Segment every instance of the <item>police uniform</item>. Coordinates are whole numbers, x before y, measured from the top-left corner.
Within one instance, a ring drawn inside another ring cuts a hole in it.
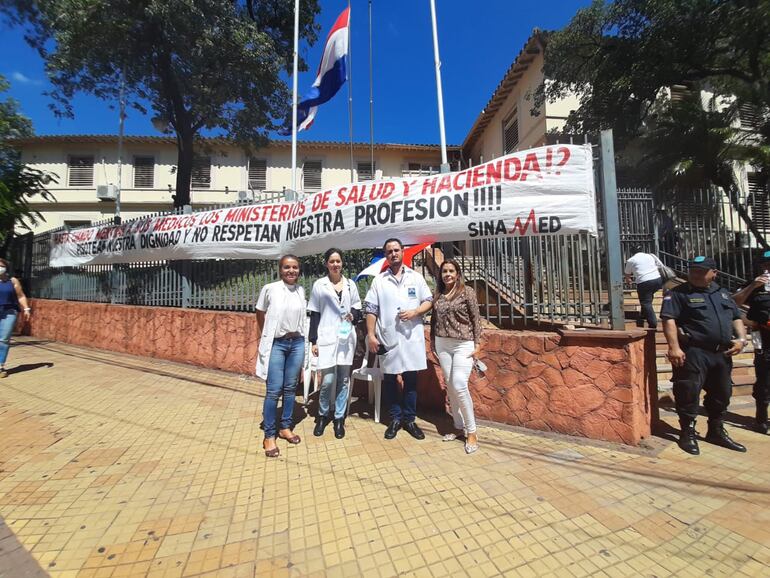
[[[740,451],[746,450],[728,438],[721,423],[729,405],[732,391],[732,358],[724,354],[732,347],[734,330],[733,321],[741,318],[740,310],[729,292],[713,282],[706,288],[695,287],[688,282],[666,292],[660,314],[662,319],[675,320],[678,330],[680,348],[686,353],[683,366],[673,368],[673,391],[683,435],[679,445],[686,451],[695,454],[699,452],[695,438],[694,426],[698,411],[700,390],[704,389],[706,393],[704,404],[709,420],[709,433],[706,440]],[[713,259],[698,257],[690,265],[711,269],[717,269]],[[685,448],[682,441],[691,443],[690,449]],[[725,437],[731,445],[724,443]]]
[[[756,420],[759,430],[766,434],[768,430],[768,420],[767,409],[770,402],[770,292],[762,285],[752,291],[746,302],[749,308],[746,318],[757,323],[761,341],[761,345],[755,343],[754,362],[756,379],[753,389],[753,396],[756,402],[757,412]],[[770,258],[770,250],[764,253]],[[770,267],[770,261],[768,261],[768,267]]]

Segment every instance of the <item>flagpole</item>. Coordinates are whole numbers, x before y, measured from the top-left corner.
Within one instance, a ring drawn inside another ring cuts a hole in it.
[[[292,175],[291,184],[292,193],[296,199],[297,189],[297,127],[298,77],[298,54],[299,32],[299,0],[295,0],[294,5],[294,22],[293,57],[293,89],[292,112],[292,146],[291,150],[292,158]]]
[[[369,12],[369,68],[370,116],[370,167],[372,174],[372,179],[376,179],[374,160],[374,137],[373,133],[374,129],[373,110],[373,63],[372,50],[373,42],[372,35],[373,31],[372,26],[372,0],[369,0],[368,4]]]
[[[432,21],[434,55],[437,92],[440,138],[442,162],[441,167],[441,173],[449,172],[449,166],[447,156],[444,117],[443,99],[441,75],[440,69],[441,65],[438,42],[435,0],[430,0],[431,15]]]
[[[347,80],[349,96],[348,108],[349,116],[349,128],[350,150],[350,179],[351,183],[354,182],[353,149],[353,105],[352,82],[352,60],[351,25],[351,19],[350,0],[348,0],[348,24],[347,28],[348,44],[348,53],[347,57],[348,61],[347,72]]]

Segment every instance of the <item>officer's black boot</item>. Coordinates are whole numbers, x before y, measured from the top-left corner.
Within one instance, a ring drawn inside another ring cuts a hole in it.
[[[768,404],[758,401],[756,403],[756,421],[755,430],[763,434],[767,434],[770,429],[770,424],[768,421]]]
[[[742,452],[747,452],[746,447],[732,440],[727,433],[721,420],[710,419],[708,423],[708,431],[705,440],[710,443],[735,451]]]
[[[679,419],[681,431],[678,443],[679,447],[688,454],[697,455],[700,453],[695,430],[695,420],[687,418],[681,418]]]

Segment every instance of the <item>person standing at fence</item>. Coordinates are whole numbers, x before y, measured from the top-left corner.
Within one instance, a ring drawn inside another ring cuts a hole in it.
[[[419,371],[426,369],[427,364],[422,316],[431,309],[432,295],[422,275],[403,264],[403,245],[399,239],[391,238],[386,241],[383,248],[388,268],[375,277],[365,299],[368,348],[380,355],[380,365],[384,374],[383,385],[384,403],[390,407],[391,421],[384,435],[385,439],[393,439],[402,427],[416,439],[424,439],[425,435],[415,422],[417,399],[417,376]],[[398,377],[400,373],[403,385],[403,393],[399,395]]]
[[[708,430],[705,441],[736,451],[745,452],[746,448],[729,437],[723,425],[723,417],[728,408],[732,392],[732,358],[746,347],[745,331],[738,306],[729,293],[714,282],[717,275],[717,266],[714,258],[699,256],[689,262],[688,282],[666,292],[661,310],[664,332],[668,345],[667,356],[673,367],[673,391],[681,428],[679,445],[682,450],[693,455],[699,454],[695,425],[701,388],[706,390],[704,405],[708,415]]]
[[[748,304],[749,308],[746,318],[746,323],[752,331],[752,338],[754,349],[755,383],[753,389],[753,395],[756,405],[755,428],[759,433],[767,434],[770,429],[770,424],[768,420],[768,406],[770,402],[770,251],[764,251],[761,255],[757,266],[758,276],[750,283],[734,295],[734,299],[739,306]]]
[[[643,252],[641,247],[636,246],[632,248],[632,255],[625,264],[625,275],[628,282],[633,281],[636,285],[639,300],[641,308],[641,315],[637,322],[637,326],[643,327],[646,319],[649,328],[655,329],[658,321],[652,304],[655,293],[663,287],[663,282],[659,270],[662,264],[656,255]]]
[[[256,374],[266,381],[266,394],[263,406],[263,423],[264,435],[263,448],[267,457],[278,457],[280,452],[276,444],[276,435],[291,444],[300,444],[301,438],[292,432],[293,423],[292,419],[297,382],[303,364],[305,343],[304,334],[307,305],[303,288],[297,284],[300,273],[299,259],[293,255],[284,255],[279,261],[280,280],[266,285],[261,290],[256,306],[259,343]],[[276,425],[278,401],[281,396],[283,401],[279,430]]]
[[[324,258],[328,274],[314,283],[308,306],[310,313],[310,325],[309,338],[312,354],[318,357],[318,368],[322,375],[319,397],[319,413],[313,434],[320,437],[333,416],[335,438],[340,439],[345,437],[344,423],[350,392],[350,375],[357,342],[354,324],[362,319],[361,302],[356,283],[342,274],[343,256],[341,250],[333,248],[326,251]],[[333,413],[330,407],[333,403]]]
[[[29,320],[31,312],[27,299],[24,293],[20,282],[14,277],[10,277],[10,265],[5,259],[0,259],[0,378],[5,378],[8,374],[5,367],[10,347],[10,339],[17,319],[18,313],[21,309],[25,321]]]
[[[479,309],[476,295],[473,289],[465,286],[461,269],[457,261],[450,259],[442,262],[437,283],[437,290],[433,300],[433,311],[431,319],[431,339],[445,379],[455,429],[463,432],[465,439],[465,451],[469,454],[475,452],[478,447],[473,405],[468,386],[475,359],[480,353],[481,326]],[[445,441],[453,441],[457,436],[456,432],[443,437]]]

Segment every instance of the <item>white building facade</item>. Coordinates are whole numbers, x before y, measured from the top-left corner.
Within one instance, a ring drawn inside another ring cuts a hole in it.
[[[128,136],[124,138],[122,164],[118,167],[118,138],[110,135],[64,135],[31,137],[17,141],[24,164],[56,176],[47,188],[56,199],[51,202],[33,199],[32,208],[39,211],[45,219],[34,231],[39,232],[62,226],[76,227],[111,218],[115,215],[114,189],[105,185],[120,186],[121,217],[126,220],[150,213],[171,210],[175,190],[177,153],[175,139],[167,137]],[[191,200],[193,208],[210,205],[274,199],[291,186],[291,150],[289,141],[273,141],[251,155],[222,139],[207,139],[200,142],[192,180]],[[356,181],[436,173],[441,163],[439,145],[374,144],[374,168],[368,144],[355,144],[353,148],[353,170],[351,175],[349,142],[300,141],[298,152],[299,188],[307,194]]]

